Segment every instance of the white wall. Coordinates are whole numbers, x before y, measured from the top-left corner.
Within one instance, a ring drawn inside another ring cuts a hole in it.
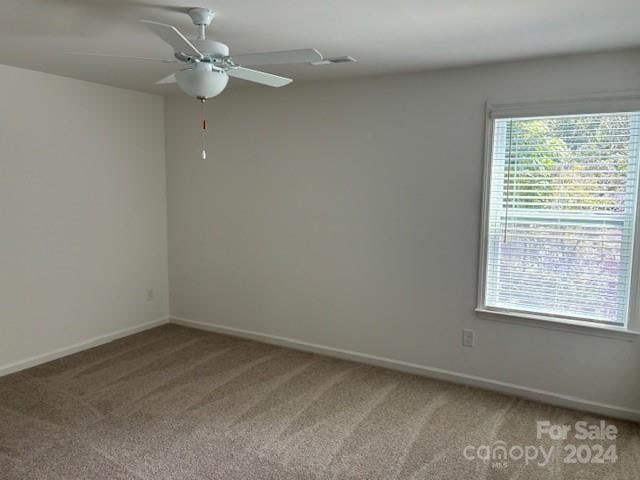
[[[484,100],[570,95],[640,89],[640,51],[631,51],[438,71],[429,73],[293,85],[282,89],[253,88],[228,91],[209,103],[209,160],[199,159],[199,102],[182,96],[167,99],[165,112],[167,156],[171,306],[173,316],[290,338],[524,386],[640,412],[640,343],[478,319],[475,314],[483,157]],[[476,347],[461,347],[461,329],[476,330]]]
[[[6,373],[30,358],[51,352],[167,316],[168,307],[166,232],[166,189],[163,120],[163,98],[0,65],[0,372]],[[155,298],[147,302],[147,288],[154,288]]]

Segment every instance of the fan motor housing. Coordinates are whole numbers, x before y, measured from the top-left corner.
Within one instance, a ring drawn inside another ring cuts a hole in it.
[[[190,42],[201,52],[207,57],[214,58],[223,58],[229,56],[229,48],[226,44],[208,39],[190,39]],[[176,52],[175,56],[179,61],[188,62],[192,57],[182,52]]]
[[[226,44],[212,40],[208,39],[193,39],[191,41],[196,48],[201,52],[209,56],[214,57],[225,57],[229,55],[229,48]]]

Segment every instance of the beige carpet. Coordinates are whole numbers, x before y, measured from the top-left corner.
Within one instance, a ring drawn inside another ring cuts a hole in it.
[[[614,464],[565,464],[563,448],[570,441],[536,440],[536,419],[570,425],[581,419],[596,423],[599,418],[541,404],[382,369],[171,325],[166,325],[0,379],[0,479],[183,479],[453,479],[640,479],[640,426],[610,419],[620,431],[616,442],[585,442],[590,445],[615,443],[618,459]],[[553,447],[557,453],[546,466],[525,465],[523,460],[509,460],[506,465],[464,458],[465,446],[495,445],[502,441],[508,446]]]

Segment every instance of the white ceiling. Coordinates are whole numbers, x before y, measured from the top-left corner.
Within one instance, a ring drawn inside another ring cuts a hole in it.
[[[206,6],[218,13],[209,32],[210,37],[228,44],[234,53],[316,47],[326,56],[353,55],[360,63],[317,67],[305,65],[263,67],[267,71],[303,80],[414,71],[438,67],[481,63],[529,57],[640,46],[640,0],[341,0],[0,0],[0,63],[123,87],[159,93],[177,92],[176,86],[155,86],[154,81],[172,72],[175,65],[112,59],[79,57],[66,54],[69,50],[171,58],[171,49],[136,21],[145,18],[173,24],[189,36],[195,36],[195,27],[183,12],[187,7]],[[239,86],[242,80],[232,80]]]

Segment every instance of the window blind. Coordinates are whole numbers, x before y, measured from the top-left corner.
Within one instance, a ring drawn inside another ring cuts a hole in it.
[[[636,112],[598,114],[507,118],[494,119],[487,233],[484,297],[485,307],[596,322],[621,326],[626,324],[629,306],[638,177],[640,115]]]

